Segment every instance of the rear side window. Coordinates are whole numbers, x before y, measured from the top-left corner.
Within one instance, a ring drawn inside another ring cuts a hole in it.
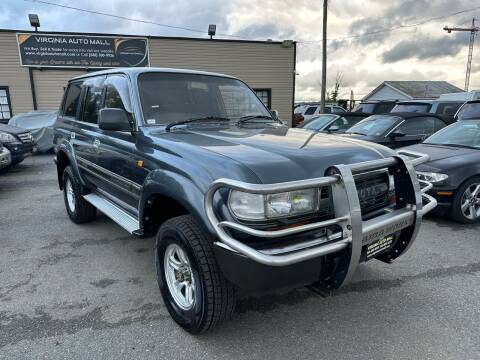
[[[85,96],[83,106],[82,117],[82,121],[94,124],[97,124],[98,120],[98,114],[100,110],[103,106],[103,97],[104,91],[103,82],[104,78],[96,78],[90,80],[84,84],[85,88]]]
[[[471,103],[465,103],[460,109],[457,114],[458,120],[479,119],[480,119],[480,102],[475,102]]]
[[[377,103],[375,107],[375,113],[388,113],[392,110],[395,105],[395,103],[391,102],[383,102],[381,103]]]
[[[401,125],[396,129],[403,132],[407,135],[430,135],[446,125],[443,121],[432,117],[419,117],[413,118],[407,120]]]
[[[307,109],[304,114],[305,115],[312,115],[316,112],[317,108],[316,106],[312,106],[308,108]]]
[[[76,118],[79,102],[81,91],[81,83],[70,83],[67,89],[65,99],[63,114],[65,116]]]

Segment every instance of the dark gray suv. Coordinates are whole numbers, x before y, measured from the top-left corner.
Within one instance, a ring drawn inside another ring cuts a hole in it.
[[[413,166],[429,159],[425,155],[410,152],[407,158],[379,145],[288,128],[268,110],[249,87],[239,79],[224,75],[186,70],[146,68],[105,70],[78,77],[69,81],[54,129],[58,178],[68,214],[74,223],[84,223],[94,220],[98,209],[135,236],[156,236],[155,257],[157,279],[166,307],[176,322],[190,332],[197,333],[208,330],[232,314],[237,294],[252,291],[311,285],[323,291],[336,289],[351,277],[359,263],[373,259],[390,262],[405,252],[414,241],[423,215],[437,205],[435,200],[421,190]]]

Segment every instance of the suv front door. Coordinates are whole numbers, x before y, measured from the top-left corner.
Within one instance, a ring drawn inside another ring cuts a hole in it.
[[[107,178],[106,191],[103,195],[109,197],[127,210],[136,215],[143,182],[148,174],[148,170],[143,165],[143,158],[136,146],[136,136],[134,131],[111,131],[99,129],[98,137],[99,143],[99,151],[98,164],[104,171]],[[119,74],[114,74],[107,77],[104,83],[105,93],[105,97],[104,108],[116,108],[124,110],[131,121],[132,130],[135,130],[136,126],[131,104],[129,83],[126,76]]]

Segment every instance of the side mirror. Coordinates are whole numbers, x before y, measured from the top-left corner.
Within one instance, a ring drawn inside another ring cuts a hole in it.
[[[130,123],[127,112],[125,110],[117,108],[105,108],[100,110],[98,118],[98,122],[99,128],[103,130],[114,131],[132,131],[131,123]]]
[[[393,132],[388,136],[392,138],[403,137],[406,135],[404,132],[396,130],[396,131]]]
[[[272,115],[275,119],[278,119],[278,116],[279,114],[277,110],[272,110],[270,111]]]
[[[340,129],[337,125],[333,125],[331,126],[327,129],[329,133],[330,132],[336,132],[340,130]]]

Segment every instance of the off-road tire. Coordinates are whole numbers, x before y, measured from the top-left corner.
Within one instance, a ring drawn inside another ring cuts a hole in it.
[[[219,268],[213,252],[213,238],[204,232],[191,215],[184,215],[167,220],[160,228],[156,236],[155,251],[155,260],[157,279],[164,302],[170,314],[175,321],[188,332],[195,334],[201,333],[211,329],[224,320],[230,318],[235,306],[235,289],[224,277]],[[196,285],[194,306],[189,310],[183,310],[177,305],[170,292],[167,284],[164,266],[164,258],[167,247],[173,243],[181,247],[188,257]]]
[[[96,216],[96,208],[85,200],[82,195],[81,186],[73,172],[71,166],[68,166],[64,169],[62,183],[63,187],[63,191],[65,206],[68,214],[71,220],[75,223],[79,224],[89,222],[94,220]],[[70,181],[73,192],[75,204],[74,209],[71,208],[68,202],[67,195],[67,182]]]

